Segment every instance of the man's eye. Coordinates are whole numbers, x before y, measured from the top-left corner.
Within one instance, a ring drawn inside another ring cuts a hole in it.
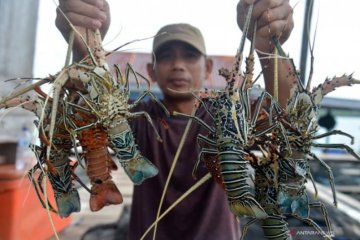
[[[191,51],[187,51],[185,56],[187,57],[185,58],[192,59],[196,59],[201,56],[200,55],[200,54],[196,52]]]
[[[158,55],[157,58],[158,61],[162,60],[166,60],[171,58],[171,54],[167,53],[162,53]]]

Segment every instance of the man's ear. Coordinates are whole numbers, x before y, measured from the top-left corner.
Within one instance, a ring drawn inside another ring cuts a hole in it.
[[[155,72],[154,68],[154,64],[152,63],[147,63],[147,66],[146,64],[148,74],[151,79],[151,80],[153,83],[156,82]]]
[[[206,80],[210,80],[211,78],[213,67],[213,59],[207,57],[206,60]]]

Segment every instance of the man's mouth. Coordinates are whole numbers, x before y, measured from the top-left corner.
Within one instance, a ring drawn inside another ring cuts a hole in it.
[[[173,85],[175,87],[184,87],[189,85],[190,83],[191,82],[183,78],[171,78],[173,79],[169,79],[171,80],[169,81],[171,85]]]

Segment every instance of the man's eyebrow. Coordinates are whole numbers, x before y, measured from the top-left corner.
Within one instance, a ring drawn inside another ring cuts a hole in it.
[[[160,48],[155,52],[156,56],[157,54],[161,54],[162,53],[170,50],[171,49],[170,46],[164,46]]]

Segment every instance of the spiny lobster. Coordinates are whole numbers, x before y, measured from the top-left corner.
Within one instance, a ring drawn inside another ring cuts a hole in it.
[[[262,219],[268,216],[262,207],[255,199],[250,191],[250,187],[246,181],[248,177],[248,163],[253,160],[253,155],[251,149],[259,137],[274,129],[278,129],[281,133],[283,131],[282,126],[277,122],[273,122],[268,126],[260,131],[255,128],[255,124],[261,113],[262,106],[266,98],[270,100],[272,107],[275,109],[279,108],[275,103],[267,92],[262,92],[256,105],[252,111],[251,107],[250,98],[250,93],[252,89],[251,59],[247,59],[249,69],[245,78],[239,73],[243,56],[244,44],[249,26],[252,8],[251,4],[246,18],[243,36],[240,45],[233,68],[231,72],[226,69],[220,69],[220,73],[226,80],[227,84],[224,91],[205,91],[204,96],[199,97],[195,96],[214,121],[214,127],[209,126],[199,118],[174,112],[175,115],[184,115],[192,118],[206,128],[209,132],[208,136],[199,135],[198,139],[200,146],[206,146],[201,149],[199,159],[204,159],[211,172],[217,181],[221,182],[227,194],[231,211],[238,216],[251,216]],[[238,89],[234,87],[236,81],[240,81],[239,77],[245,79]],[[252,43],[250,58],[252,57],[254,48]]]
[[[58,136],[58,131],[65,135],[65,129],[69,131],[66,139],[71,141],[76,150],[76,135],[80,136],[79,141],[86,151],[87,165],[92,183],[97,182],[99,175],[92,170],[97,164],[93,157],[99,153],[100,146],[93,147],[94,143],[89,143],[89,133],[96,133],[97,139],[97,144],[101,144],[103,152],[98,158],[105,157],[107,179],[103,179],[106,183],[110,176],[110,171],[115,169],[115,165],[110,158],[107,147],[112,147],[129,177],[135,184],[139,184],[147,178],[156,175],[157,169],[153,164],[140,154],[127,121],[133,117],[144,116],[152,123],[150,118],[145,112],[133,113],[128,112],[147,95],[157,101],[155,97],[149,92],[150,84],[145,78],[133,70],[130,65],[127,66],[124,79],[117,65],[118,80],[117,85],[111,75],[105,59],[105,51],[101,48],[101,35],[97,32],[86,34],[93,40],[94,48],[90,49],[83,38],[79,35],[87,47],[89,55],[79,62],[66,67],[54,76],[41,80],[30,86],[20,90],[9,96],[0,99],[0,108],[10,106],[10,103],[24,100],[23,94],[44,83],[51,82],[53,89],[53,98],[47,97],[43,101],[51,104],[46,107],[47,114],[40,113],[39,129],[46,122],[45,138],[48,142],[41,148],[41,157],[45,159],[38,167],[52,163],[56,165],[60,163],[61,145],[58,151],[54,142]],[[129,98],[129,86],[128,77],[132,71],[139,86],[138,75],[147,81],[149,89],[143,92],[133,104],[128,104]],[[97,191],[90,200],[98,199],[91,205],[95,211],[108,204],[118,203],[122,201],[120,192],[113,186],[108,188],[116,192],[115,197],[109,200],[103,190]],[[59,109],[72,109],[76,118],[72,118],[66,110],[63,114]],[[59,130],[57,124],[59,124],[58,119],[62,119],[64,129]],[[78,119],[81,114],[87,116],[86,122]],[[83,86],[80,91],[76,91],[73,86]],[[46,151],[45,156],[42,149],[45,145]],[[70,210],[65,212],[64,216],[69,214]],[[75,28],[70,24],[76,32]],[[165,108],[160,102],[161,106]]]
[[[333,232],[327,213],[325,206],[320,202],[310,202],[305,186],[308,177],[311,179],[316,191],[316,186],[312,177],[309,161],[313,159],[317,160],[328,172],[334,198],[334,206],[337,203],[332,171],[328,165],[311,151],[312,147],[333,148],[341,148],[346,150],[360,161],[360,157],[348,146],[344,144],[318,144],[313,141],[334,134],[340,134],[348,137],[353,140],[353,136],[338,130],[334,130],[324,134],[316,135],[318,128],[317,120],[321,102],[324,96],[335,89],[336,87],[347,86],[360,83],[360,81],[353,79],[351,75],[345,75],[328,79],[322,84],[310,91],[311,78],[310,76],[306,87],[304,87],[298,75],[295,71],[295,66],[292,60],[289,58],[289,72],[288,77],[293,79],[293,85],[288,102],[285,109],[281,109],[280,114],[272,116],[277,119],[285,129],[286,138],[274,131],[269,135],[267,140],[263,140],[261,147],[263,154],[262,161],[252,161],[255,172],[255,180],[256,198],[269,216],[269,217],[262,220],[262,226],[266,237],[270,239],[291,239],[285,217],[290,215],[311,226],[325,239],[331,239]],[[322,213],[328,232],[323,231],[319,225],[310,218],[310,208],[319,208]],[[274,37],[274,43],[282,57],[286,57],[277,39]],[[248,227],[258,219],[252,219],[244,226],[242,239],[244,237]],[[291,151],[283,152],[289,144]]]
[[[48,116],[50,113],[50,106],[52,99],[47,96],[40,88],[36,87],[34,90],[38,93],[32,97],[25,95],[7,102],[5,106],[6,108],[20,106],[34,113],[39,118],[45,118],[41,122],[38,120],[34,121],[38,128],[39,132],[40,145],[34,145],[30,146],[34,153],[38,161],[36,165],[31,168],[28,173],[28,176],[33,184],[36,192],[41,203],[45,207],[45,202],[46,200],[51,211],[58,213],[60,217],[67,217],[73,212],[80,212],[80,200],[79,195],[73,184],[73,179],[74,177],[78,179],[73,172],[74,166],[72,166],[72,161],[70,160],[71,150],[74,146],[74,144],[64,124],[66,116],[62,110],[64,105],[60,103],[59,112],[56,122],[57,126],[54,133],[53,143],[53,150],[50,159],[46,159],[46,150],[48,145],[50,144],[46,136],[49,127]],[[54,192],[57,209],[55,209],[47,199],[43,200],[41,195],[44,195],[44,191],[41,183],[45,174],[49,179]],[[34,176],[38,169],[41,170],[36,184]]]

